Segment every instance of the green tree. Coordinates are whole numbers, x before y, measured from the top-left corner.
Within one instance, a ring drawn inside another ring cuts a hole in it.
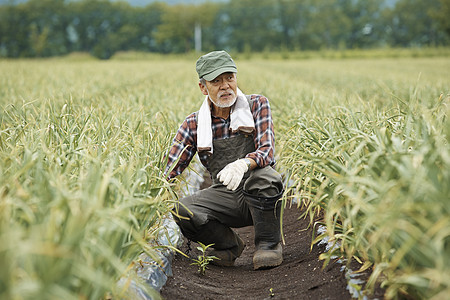
[[[390,44],[394,46],[406,47],[415,46],[434,46],[448,43],[448,37],[442,29],[439,21],[433,17],[433,13],[440,10],[440,0],[430,0],[426,1],[416,0],[399,0],[392,11],[387,15],[389,19],[388,23],[390,27]]]
[[[194,50],[194,31],[196,26],[201,26],[203,50],[224,49],[248,53],[277,50],[285,52],[296,49],[331,49],[376,47],[385,45],[399,47],[448,45],[450,41],[450,0],[397,0],[394,7],[386,6],[387,0],[231,0],[225,3],[204,3],[200,5],[169,5],[157,2],[143,7],[132,7],[126,2],[106,0],[30,0],[24,3],[0,5],[0,56],[15,57],[54,56],[76,51],[92,52],[97,57],[107,59],[118,51],[136,50],[169,53],[188,52]]]
[[[364,48],[377,46],[383,43],[384,26],[382,22],[381,17],[384,0],[373,0],[369,1],[363,0],[340,0],[336,2],[346,17],[347,30],[342,31],[341,41],[345,41],[346,48]]]
[[[132,24],[139,29],[135,43],[134,49],[138,50],[159,52],[160,50],[156,41],[154,35],[157,30],[157,27],[162,23],[161,19],[167,5],[163,3],[156,2],[142,8],[137,8],[137,13],[133,17]]]
[[[338,48],[339,43],[341,40],[345,40],[347,34],[350,30],[351,26],[351,21],[347,16],[338,2],[334,0],[309,0],[308,3],[309,9],[307,17],[307,21],[304,36],[306,34],[308,43],[310,49],[317,49],[324,48],[329,49]]]
[[[161,23],[154,34],[156,41],[164,52],[190,52],[194,47],[194,32],[196,24],[200,24],[204,27],[210,26],[216,16],[217,10],[217,6],[212,4],[205,4],[200,6],[186,5],[181,5],[167,6],[161,18]]]
[[[104,58],[110,57],[111,55],[108,44],[108,35],[119,29],[122,25],[121,20],[121,13],[118,8],[127,9],[122,2],[120,6],[116,8],[113,3],[103,0],[84,0],[77,2],[72,2],[68,4],[69,10],[73,12],[71,23],[79,36],[79,44],[75,47],[81,51],[93,52],[97,56]]]
[[[66,12],[64,0],[31,0],[22,5],[27,15],[26,19],[28,24],[29,45],[28,47],[29,55],[34,56],[51,56],[64,54],[68,52],[66,34],[67,22],[65,12]]]
[[[17,57],[27,55],[29,51],[28,28],[27,13],[24,6],[4,5],[6,6],[0,6],[0,56],[11,57]]]
[[[202,50],[214,50],[218,48],[214,44],[215,35],[214,28],[214,24],[219,16],[220,9],[224,6],[222,3],[217,3],[207,2],[203,4],[198,6],[197,5],[196,14],[196,24],[200,26],[202,33]]]
[[[271,44],[274,39],[281,31],[281,27],[279,17],[277,10],[277,1],[273,0],[232,0],[221,13],[221,17],[223,21],[221,28],[226,27],[228,38],[221,43],[228,44],[228,48],[242,52],[246,47],[250,47],[251,51],[263,51],[266,46]]]
[[[440,0],[439,3],[440,5],[435,9],[430,12],[430,15],[438,21],[439,26],[440,30],[441,30],[446,33],[448,39],[450,36],[450,0]]]
[[[195,14],[192,6],[184,5],[178,5],[174,6],[167,6],[162,16],[161,23],[157,28],[157,30],[154,34],[156,41],[164,52],[189,52],[193,47],[193,41],[195,21]]]
[[[44,27],[42,31],[40,33],[37,26],[35,22],[30,25],[30,47],[32,51],[36,56],[41,57],[46,49],[47,48],[49,31],[49,27]]]

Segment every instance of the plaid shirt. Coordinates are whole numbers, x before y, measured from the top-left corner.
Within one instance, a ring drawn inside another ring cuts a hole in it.
[[[254,100],[251,110],[255,123],[255,127],[256,131],[254,135],[256,150],[246,155],[246,157],[253,159],[259,167],[264,167],[275,163],[274,155],[275,145],[273,124],[269,102],[267,98],[261,95],[251,95],[251,99]],[[165,172],[165,176],[169,171],[175,162],[178,162],[170,173],[168,177],[170,179],[181,174],[186,167],[187,167],[197,151],[197,111],[187,116],[181,125],[175,137],[171,148],[168,153],[168,160]],[[239,134],[238,132],[233,133],[230,127],[230,118],[225,119],[213,116],[212,117],[213,140],[216,140],[233,137]],[[207,164],[206,161],[209,154],[205,151],[198,153],[201,162],[206,168]]]

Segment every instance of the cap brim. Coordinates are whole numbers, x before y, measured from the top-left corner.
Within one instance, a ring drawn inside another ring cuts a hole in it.
[[[211,81],[220,75],[227,72],[237,73],[237,68],[232,66],[224,66],[226,67],[222,67],[210,73],[203,76],[204,79],[208,81]]]

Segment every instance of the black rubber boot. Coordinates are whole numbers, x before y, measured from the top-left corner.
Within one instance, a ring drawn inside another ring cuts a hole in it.
[[[282,253],[280,223],[281,210],[282,204],[281,200],[284,190],[282,179],[280,174],[270,167],[266,167],[261,169],[254,169],[244,184],[243,191],[251,213],[254,225],[255,235],[255,244],[256,250],[253,258],[254,270],[276,267],[282,263]]]
[[[255,246],[256,250],[253,257],[254,270],[272,268],[280,265],[283,260],[282,254],[281,237],[280,224],[281,202],[278,202],[273,209],[265,210],[254,207],[249,207],[254,221],[255,239]]]
[[[214,250],[209,251],[207,255],[210,256],[215,256],[219,259],[211,261],[211,264],[221,266],[233,266],[235,261],[242,253],[245,247],[243,240],[230,228],[216,221],[210,221],[202,226],[196,235],[188,238],[196,242],[201,242],[206,245],[213,244]]]

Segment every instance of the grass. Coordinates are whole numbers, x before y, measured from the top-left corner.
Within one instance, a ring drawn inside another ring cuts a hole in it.
[[[104,298],[111,294],[119,298],[124,291],[114,288],[115,284],[142,251],[153,252],[147,242],[153,239],[151,227],[158,226],[160,217],[168,212],[180,188],[166,183],[161,174],[165,152],[178,126],[187,114],[198,109],[202,100],[197,85],[194,59],[144,59],[136,54],[131,60],[122,54],[111,61],[86,60],[81,56],[41,60],[0,60],[0,225],[0,299]],[[242,91],[249,93],[262,93],[270,98],[276,130],[278,166],[290,182],[287,197],[300,198],[299,204],[313,220],[322,211],[330,238],[340,242],[337,254],[347,257],[356,257],[374,272],[368,286],[381,279],[391,299],[406,294],[419,297],[440,299],[449,290],[449,213],[448,209],[449,177],[448,119],[450,62],[446,56],[425,57],[365,58],[290,60],[253,56],[250,61],[238,56],[238,78]]]

